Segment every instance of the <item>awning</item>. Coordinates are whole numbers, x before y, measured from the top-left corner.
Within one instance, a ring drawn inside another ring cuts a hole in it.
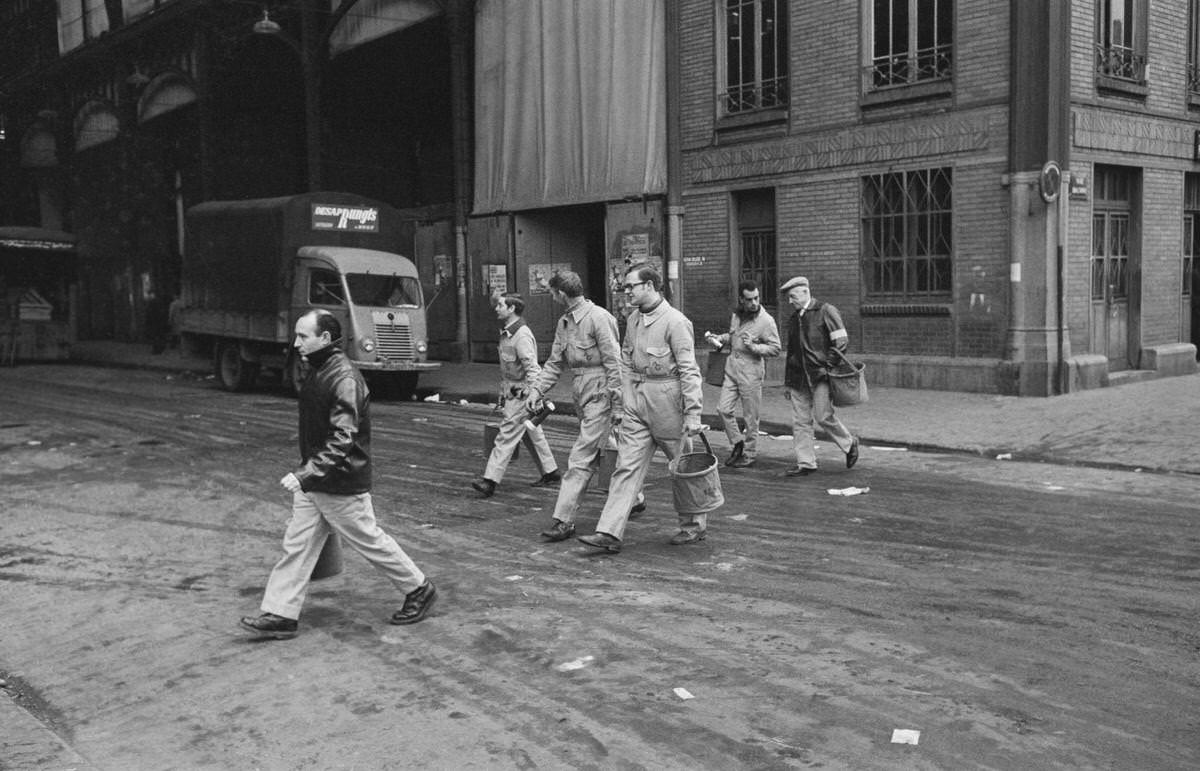
[[[16,226],[0,226],[0,247],[9,248],[53,251],[58,252],[74,251],[75,247],[75,236],[67,232],[36,227]]]

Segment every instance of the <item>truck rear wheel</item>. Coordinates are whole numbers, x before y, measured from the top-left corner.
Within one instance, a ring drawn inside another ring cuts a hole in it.
[[[234,342],[223,342],[218,347],[215,357],[215,373],[223,388],[230,391],[243,391],[252,387],[256,380],[259,370],[258,363],[246,360],[241,355],[239,343]]]

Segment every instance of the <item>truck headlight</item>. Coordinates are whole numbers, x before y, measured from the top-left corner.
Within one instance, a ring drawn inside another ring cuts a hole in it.
[[[427,346],[426,342],[422,341],[416,344],[416,349],[418,352],[424,354],[427,350]]]
[[[370,337],[361,337],[359,343],[360,347],[364,352],[369,353],[373,352],[375,349],[375,343]]]

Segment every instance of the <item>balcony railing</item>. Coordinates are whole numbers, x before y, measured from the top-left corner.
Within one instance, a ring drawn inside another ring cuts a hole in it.
[[[1123,46],[1110,46],[1096,45],[1096,66],[1098,74],[1102,76],[1139,83],[1143,83],[1145,79],[1146,56],[1135,51],[1131,48]]]
[[[1192,94],[1200,95],[1200,65],[1194,64],[1189,64],[1187,68],[1188,91]]]
[[[918,83],[951,79],[953,75],[953,46],[948,44],[908,52],[874,58],[871,64],[865,68],[865,83],[867,91],[892,87],[913,85]]]
[[[719,101],[724,114],[733,114],[788,105],[788,77],[782,76],[776,78],[734,87],[719,96]]]

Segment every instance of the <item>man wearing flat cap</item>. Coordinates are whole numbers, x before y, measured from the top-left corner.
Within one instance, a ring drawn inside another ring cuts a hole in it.
[[[788,346],[785,370],[785,387],[792,406],[793,424],[793,443],[797,466],[785,472],[789,476],[807,476],[817,469],[817,461],[814,446],[814,421],[821,426],[844,454],[847,470],[857,463],[859,455],[859,442],[835,415],[831,399],[828,372],[839,352],[844,352],[848,345],[848,335],[837,307],[811,297],[808,279],[800,275],[787,281],[781,288],[781,292],[794,311],[788,322]]]

